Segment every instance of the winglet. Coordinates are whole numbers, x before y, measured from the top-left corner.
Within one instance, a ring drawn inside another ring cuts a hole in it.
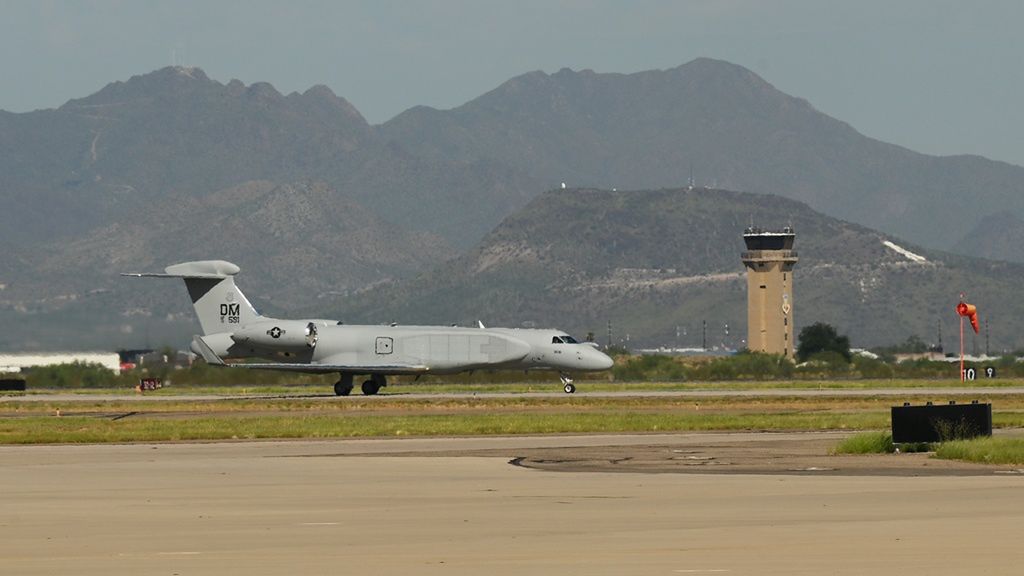
[[[485,329],[486,328],[482,321],[480,320],[477,321],[478,327],[478,328],[483,329]]]
[[[194,335],[191,348],[201,356],[208,364],[218,366],[225,366],[227,365],[209,346],[200,335]]]

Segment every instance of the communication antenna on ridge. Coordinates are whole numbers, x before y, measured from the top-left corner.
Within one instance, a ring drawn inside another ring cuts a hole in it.
[[[694,188],[694,182],[692,162],[691,162],[689,166],[688,190],[693,190]]]

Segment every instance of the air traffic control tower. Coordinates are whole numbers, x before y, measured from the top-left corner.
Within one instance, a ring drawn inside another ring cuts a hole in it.
[[[797,253],[792,249],[796,234],[790,226],[778,231],[767,231],[752,227],[744,231],[746,250],[740,256],[747,270],[748,290],[748,332],[747,345],[749,350],[783,355],[791,359],[794,354],[793,325],[793,269],[798,260]]]

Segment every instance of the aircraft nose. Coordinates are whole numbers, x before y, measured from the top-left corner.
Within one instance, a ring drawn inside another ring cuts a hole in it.
[[[588,368],[594,370],[605,370],[609,369],[613,366],[614,362],[611,357],[596,349],[591,349],[586,357]]]

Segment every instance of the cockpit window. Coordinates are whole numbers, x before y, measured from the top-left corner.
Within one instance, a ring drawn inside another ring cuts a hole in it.
[[[555,336],[551,339],[553,344],[559,344],[563,343],[570,344],[575,344],[579,343],[572,337],[567,335],[563,335],[561,336]]]
[[[558,336],[554,336],[552,339],[552,343],[555,344],[559,344],[563,343],[562,339]]]

